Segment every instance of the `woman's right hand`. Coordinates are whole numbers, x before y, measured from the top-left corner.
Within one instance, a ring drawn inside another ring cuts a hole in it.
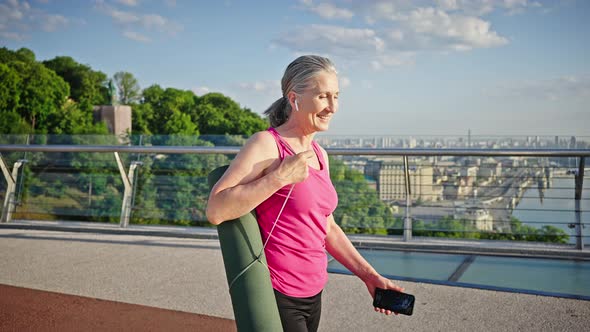
[[[315,153],[313,150],[309,150],[290,156],[286,156],[279,166],[272,172],[272,175],[284,183],[285,185],[293,183],[298,183],[304,181],[308,177],[309,171],[309,160],[315,157]]]

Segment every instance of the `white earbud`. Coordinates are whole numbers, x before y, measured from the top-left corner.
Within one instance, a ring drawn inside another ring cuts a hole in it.
[[[298,111],[299,111],[299,109],[298,104],[296,98],[294,102],[295,104],[295,110]]]

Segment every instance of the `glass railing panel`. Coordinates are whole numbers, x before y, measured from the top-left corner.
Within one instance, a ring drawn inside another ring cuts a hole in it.
[[[347,233],[401,236],[404,231],[404,218],[411,217],[413,236],[464,238],[482,240],[509,240],[549,242],[575,244],[574,177],[580,159],[575,157],[542,157],[414,156],[408,158],[408,177],[410,181],[409,209],[406,210],[406,177],[401,156],[353,156],[332,154],[330,158],[330,173],[339,196],[339,205],[334,214],[336,221]],[[18,160],[27,160],[20,172],[15,198],[16,204],[13,219],[97,221],[119,223],[124,186],[113,152],[12,152],[2,151],[2,157],[9,169]],[[119,153],[127,173],[132,163],[138,163],[133,189],[131,223],[142,224],[209,226],[204,213],[208,195],[207,174],[216,167],[228,164],[234,156],[218,154],[131,153]],[[114,145],[164,147],[169,146],[240,146],[248,138],[241,136],[132,136],[124,139],[113,136],[64,136],[60,135],[0,136],[0,144],[97,145]],[[386,140],[322,137],[317,139],[327,147],[359,147],[380,148],[378,142],[406,144],[407,138]],[[450,146],[488,142],[487,148],[495,148],[498,138],[470,138],[467,144],[463,138],[432,138],[419,139],[415,145],[442,150]],[[535,142],[541,148],[549,147],[550,138],[522,137],[502,141],[503,146],[523,148]],[[581,222],[588,225],[590,214],[590,175],[587,171],[581,202]],[[588,146],[584,138],[552,137],[556,147],[572,146],[578,149]],[[0,181],[0,196],[2,202],[6,191],[6,181]],[[585,235],[584,240],[588,245],[590,237]]]

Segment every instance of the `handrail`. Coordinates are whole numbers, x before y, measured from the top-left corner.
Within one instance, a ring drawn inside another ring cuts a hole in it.
[[[513,156],[548,157],[590,157],[590,149],[438,149],[404,148],[326,148],[326,153],[334,155],[373,155],[384,156],[388,155],[399,156]],[[237,154],[241,147],[237,146],[217,146],[213,147],[201,146],[132,146],[124,145],[120,146],[108,145],[50,145],[0,144],[0,152],[94,152],[143,153],[178,154]]]
[[[424,148],[326,148],[327,153],[331,155],[366,156],[394,156],[403,157],[405,166],[404,168],[406,193],[406,205],[404,225],[404,239],[409,242],[412,232],[410,209],[411,205],[411,190],[408,165],[407,161],[409,156],[420,157],[448,156],[461,157],[477,156],[488,157],[578,157],[577,166],[574,171],[575,179],[576,223],[572,224],[576,229],[576,245],[577,249],[583,249],[582,230],[584,224],[581,219],[582,210],[580,206],[585,164],[585,158],[590,156],[590,149],[490,149],[456,148],[448,149],[440,148],[436,149]],[[126,145],[48,145],[0,144],[0,152],[38,152],[61,153],[85,152],[96,153],[114,153],[117,160],[117,164],[123,180],[129,179],[125,184],[125,195],[121,215],[121,227],[127,227],[128,217],[131,212],[133,196],[131,189],[134,184],[132,180],[134,171],[140,164],[130,165],[129,176],[119,158],[118,153],[165,154],[223,154],[227,155],[236,154],[240,151],[241,146],[148,146]],[[14,207],[14,200],[12,196],[15,191],[13,187],[8,188],[3,212],[9,213]],[[2,215],[1,222],[9,222],[10,214]],[[17,167],[16,163],[13,172],[17,176]],[[0,153],[0,162],[2,157]]]

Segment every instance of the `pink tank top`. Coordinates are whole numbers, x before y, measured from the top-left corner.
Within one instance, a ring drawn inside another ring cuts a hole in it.
[[[273,288],[286,295],[294,297],[309,297],[318,294],[324,287],[328,279],[327,268],[327,256],[325,250],[325,240],[327,232],[327,218],[336,208],[338,199],[335,189],[330,179],[328,170],[323,155],[317,143],[313,140],[312,145],[320,165],[320,170],[309,167],[309,176],[305,181],[296,184],[274,229],[265,250]],[[257,217],[264,243],[292,185],[287,185],[276,192],[256,208]],[[273,127],[267,130],[274,136],[277,144],[281,161],[288,155],[293,155],[289,146]]]

